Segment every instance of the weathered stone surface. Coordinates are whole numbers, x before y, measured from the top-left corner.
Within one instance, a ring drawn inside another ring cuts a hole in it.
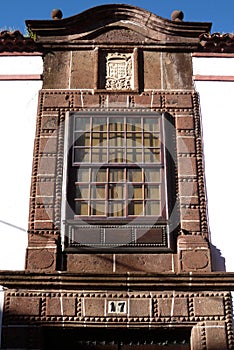
[[[163,299],[163,298],[158,300],[158,309],[159,317],[163,316],[164,317],[172,317],[181,316],[188,317],[188,300],[185,298],[173,298]]]
[[[216,321],[209,321],[205,322],[201,322],[197,324],[197,325],[193,327],[191,335],[191,349],[194,350],[201,350],[205,349],[210,350],[227,350],[228,348],[226,331],[224,322],[220,321],[214,322]]]
[[[168,53],[164,52],[166,53],[162,53],[162,85],[164,89],[193,89],[192,76],[192,71],[191,56],[184,53]]]
[[[44,61],[43,84],[43,88],[46,89],[60,89],[69,88],[69,81],[70,59],[70,52],[68,51],[57,51],[55,55],[54,51],[53,53],[47,53],[45,56]]]
[[[222,297],[214,297],[210,298],[204,297],[198,297],[194,298],[194,312],[195,316],[208,316],[212,314],[212,315],[219,316],[224,316],[225,311],[224,308],[224,301]]]
[[[50,249],[35,249],[31,248],[27,250],[26,266],[28,270],[55,270],[56,254],[56,250]]]
[[[67,271],[75,272],[98,273],[112,273],[113,271],[113,258],[112,254],[68,254],[67,257]]]
[[[84,299],[83,310],[83,315],[88,316],[86,317],[95,316],[102,317],[104,316],[105,308],[105,300],[103,299],[96,300],[95,298],[92,298],[88,299]]]
[[[206,242],[202,236],[197,236],[185,235],[179,237],[177,242],[178,248],[178,254],[180,271],[207,271],[207,272],[211,271],[211,260],[209,247],[207,241]]]
[[[150,317],[151,313],[151,300],[149,299],[137,299],[133,298],[135,299],[130,299],[129,308],[129,316],[132,317]]]
[[[61,296],[60,298],[56,297],[48,298],[46,302],[46,312],[47,316],[75,316],[75,308],[76,300],[73,298],[69,298],[63,297]]]
[[[40,313],[40,298],[33,297],[29,298],[25,297],[13,297],[10,299],[10,303],[8,312],[12,314],[13,315],[24,315],[33,316],[31,315],[38,316]]]
[[[161,53],[157,52],[149,51],[145,50],[143,51],[144,69],[144,89],[163,89],[163,87],[161,81]]]
[[[96,62],[94,61],[96,56],[95,55],[93,50],[82,50],[78,51],[74,51],[72,54],[71,83],[70,88],[75,89],[93,89],[94,87],[95,72],[94,71],[95,64]]]
[[[129,272],[133,271],[144,272],[168,272],[173,270],[172,262],[172,258],[170,254],[117,254],[116,257],[116,272],[120,273],[121,272]]]

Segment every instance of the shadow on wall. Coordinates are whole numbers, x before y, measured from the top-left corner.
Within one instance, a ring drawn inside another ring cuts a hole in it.
[[[211,257],[212,271],[223,272],[227,271],[226,270],[225,258],[221,255],[221,251],[215,246],[210,243]]]

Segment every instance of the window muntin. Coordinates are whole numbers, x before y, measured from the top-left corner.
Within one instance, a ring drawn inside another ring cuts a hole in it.
[[[104,115],[95,115],[74,113],[73,117],[72,164],[76,171],[74,204],[75,202],[75,217],[112,218],[155,217],[159,218],[165,216],[164,174],[164,146],[162,127],[162,115],[155,113],[143,113],[137,115],[125,114],[117,115],[111,113]]]

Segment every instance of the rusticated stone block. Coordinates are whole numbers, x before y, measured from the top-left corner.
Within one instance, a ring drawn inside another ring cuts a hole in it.
[[[82,95],[83,107],[100,107],[100,96],[96,94],[94,95],[86,93],[83,93]]]
[[[48,181],[44,182],[40,181],[42,182],[37,182],[36,191],[36,196],[40,196],[42,197],[46,196],[46,197],[54,195],[55,185],[54,181]]]
[[[63,107],[66,108],[70,106],[70,95],[65,93],[54,92],[53,94],[45,94],[44,96],[44,100],[43,107],[46,108],[59,108]]]
[[[178,246],[179,270],[183,272],[194,271],[207,271],[207,272],[211,271],[211,263],[210,250],[207,241],[201,236],[185,235],[178,237],[177,246]]]
[[[79,93],[75,93],[73,96],[73,106],[76,107],[82,107],[83,104],[82,99],[82,94],[81,92]]]
[[[21,316],[25,315],[32,316],[38,316],[40,313],[40,303],[41,299],[38,297],[11,297],[10,299],[9,312],[12,315]]]
[[[198,186],[197,182],[191,181],[183,181],[179,182],[179,192],[181,197],[186,196],[184,197],[198,196]]]
[[[179,176],[196,176],[197,174],[196,159],[191,157],[183,157],[178,159],[178,172]]]
[[[224,301],[222,297],[195,297],[194,300],[194,312],[195,316],[208,316],[212,315],[217,316],[224,316],[225,312],[224,307]]]
[[[150,317],[151,311],[151,300],[149,299],[141,299],[133,298],[135,299],[130,299],[130,303],[129,316],[132,317]]]
[[[194,128],[194,118],[191,116],[177,116],[176,119],[176,127],[177,129],[188,130],[193,130]]]
[[[61,316],[59,315],[66,316],[75,316],[76,312],[75,308],[76,306],[76,302],[75,298],[65,298],[61,296],[60,298],[56,297],[47,299],[46,304],[46,312],[47,316]]]
[[[205,322],[201,322],[194,326],[191,333],[191,350],[202,350],[204,349],[209,350],[227,350],[228,348],[227,341],[226,326],[225,322],[219,321],[207,321]]]
[[[184,108],[192,108],[193,104],[192,103],[192,96],[187,94],[169,94],[171,95],[166,94],[165,97],[165,101],[166,107],[173,108],[179,108],[177,109]]]
[[[53,209],[49,208],[36,208],[35,211],[35,220],[53,220]]]
[[[129,105],[129,95],[113,94],[114,95],[110,94],[108,96],[108,106],[106,107],[128,107]]]
[[[195,220],[200,220],[200,214],[199,209],[193,209],[187,208],[183,208],[181,211],[181,219],[184,220],[189,220],[193,221],[191,220],[197,221]]]
[[[134,96],[135,106],[136,107],[151,107],[152,100],[152,96],[151,93],[145,93],[141,95],[138,95]]]
[[[172,263],[172,258],[170,254],[157,254],[159,255],[153,254],[116,254],[116,272],[129,272],[133,271],[142,272],[153,272],[157,273],[164,272],[169,272],[173,270]]]
[[[111,254],[68,254],[67,257],[67,271],[76,272],[97,273],[112,273],[113,271],[113,255]]]
[[[52,221],[48,221],[44,220],[42,221],[34,221],[34,228],[37,230],[43,230],[41,229],[47,230],[54,229],[54,222]]]
[[[52,271],[56,269],[56,250],[54,249],[33,249],[31,248],[27,250],[26,263],[26,268],[29,270],[47,270]]]
[[[177,149],[178,153],[183,153],[188,154],[195,153],[195,142],[194,137],[190,137],[190,136],[188,137],[178,137],[177,140]]]
[[[160,316],[167,317],[173,317],[181,316],[188,317],[188,300],[185,298],[161,298],[163,299],[158,299],[158,308],[159,318]]]
[[[54,130],[57,129],[58,125],[58,116],[56,115],[53,115],[49,116],[43,116],[42,119],[41,128],[44,129]],[[53,137],[54,136],[57,134],[53,133]]]
[[[87,316],[85,317],[95,316],[99,317],[103,317],[105,312],[105,299],[90,298],[84,299],[83,310],[83,315]]]
[[[30,247],[51,248],[53,245],[55,250],[56,248],[56,237],[52,235],[44,235],[39,232],[40,233],[29,234],[28,237],[28,247]]]
[[[55,153],[57,149],[57,138],[53,136],[49,137],[41,137],[40,140],[39,152],[42,153],[42,152],[46,154],[49,153]]]
[[[153,93],[152,100],[152,107],[161,108],[162,106],[162,98],[160,94],[157,94]]]
[[[38,171],[38,175],[54,175],[55,173],[56,163],[56,159],[53,157],[41,157],[39,162]]]
[[[195,221],[189,220],[188,221],[182,220],[181,223],[181,228],[186,231],[191,232],[200,232],[201,230],[201,223],[199,219],[199,221]]]

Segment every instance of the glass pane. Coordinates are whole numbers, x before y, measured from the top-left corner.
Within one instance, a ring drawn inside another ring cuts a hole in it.
[[[80,182],[89,182],[89,169],[83,168],[79,168],[77,171],[77,181]]]
[[[75,120],[75,130],[80,131],[89,131],[90,129],[90,120],[89,116],[88,118],[77,117]]]
[[[142,163],[142,149],[140,148],[128,148],[127,146],[127,155],[126,159],[128,163]]]
[[[88,146],[86,147],[90,146],[90,133],[75,133],[74,136],[74,145],[77,146]]]
[[[147,131],[153,132],[158,131],[159,131],[159,118],[157,117],[153,117],[149,118],[143,118],[144,122],[143,121],[144,126],[144,130]]]
[[[136,168],[138,169],[128,169],[127,172],[127,180],[130,182],[142,182],[143,178],[142,180],[142,169]]]
[[[105,146],[103,147],[107,146],[107,133],[101,133],[96,132],[92,133],[92,146],[98,146],[100,147]]]
[[[116,134],[111,133],[109,136],[109,146],[112,147],[124,147],[124,134],[118,133],[114,133]]]
[[[128,210],[128,215],[134,215],[139,216],[143,215],[143,201],[132,201],[129,203]]]
[[[123,182],[125,181],[124,170],[125,169],[119,169],[113,168],[115,169],[110,169],[109,172],[109,181],[112,182]]]
[[[147,148],[149,149],[144,149],[144,159],[145,163],[156,163],[160,162],[161,159],[160,154],[160,150],[158,149],[151,149]]]
[[[148,168],[150,169],[144,169],[145,177],[145,182],[160,182],[160,169],[152,169]]]
[[[120,216],[124,216],[124,210],[125,202],[121,201],[122,202],[118,201],[110,201],[109,204],[109,209],[108,216],[116,216],[114,217]]]
[[[80,185],[76,187],[76,198],[84,199],[88,199],[89,197],[89,186],[87,185]]]
[[[160,210],[161,212],[160,207],[160,202],[158,201],[148,201],[147,200],[145,209],[146,213],[144,214],[149,215],[154,215],[158,216],[161,215]]]
[[[120,149],[122,148],[110,148],[109,151],[109,162],[111,163],[116,162],[114,163],[118,162],[116,163],[120,162],[123,162],[125,157],[124,158],[125,154],[125,150],[124,148]]]
[[[127,138],[126,143],[127,141],[127,147],[142,147],[142,134],[140,133],[127,133]]]
[[[98,117],[94,117],[92,121],[92,128],[94,132],[99,131],[107,131],[107,119],[105,118]]]
[[[77,162],[82,162],[87,163],[85,162],[90,162],[90,149],[88,148],[75,148],[74,151],[74,161]]]
[[[106,169],[99,168],[97,169],[92,169],[92,182],[107,182],[106,173],[107,172]]]
[[[109,126],[109,130],[112,131],[124,131],[124,119],[122,118],[116,118],[116,117],[112,119],[110,117]]]
[[[89,215],[88,210],[88,203],[84,201],[76,201],[75,206],[75,210],[77,215]]]
[[[91,215],[105,215],[105,201],[92,201],[90,207]]]
[[[127,120],[127,131],[140,131],[142,129],[141,126],[141,118],[139,117],[128,117]]]
[[[91,198],[101,199],[105,199],[106,198],[105,191],[105,185],[94,185],[96,186],[91,186]]]
[[[159,148],[160,146],[160,142],[157,134],[148,133],[144,133],[144,146],[147,147],[155,147]]]
[[[124,191],[125,185],[123,184],[109,184],[109,198],[112,199],[123,199],[124,197]]]
[[[145,198],[154,199],[160,200],[160,188],[159,186],[147,185],[145,187]]]
[[[91,158],[93,163],[106,163],[107,161],[107,152],[106,148],[102,147],[104,148],[92,148],[92,154]]]
[[[143,199],[143,190],[142,186],[144,185],[133,185],[129,184],[128,187],[128,198],[131,199]]]

